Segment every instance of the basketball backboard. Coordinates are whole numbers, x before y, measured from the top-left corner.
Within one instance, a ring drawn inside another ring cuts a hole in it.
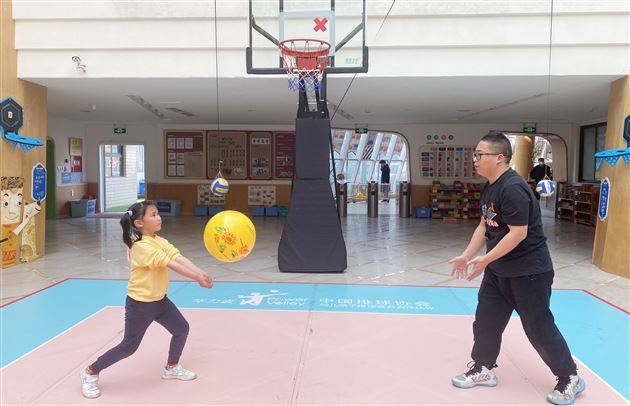
[[[249,0],[249,46],[246,51],[247,72],[251,74],[284,74],[278,43],[287,39],[314,39],[326,41],[331,44],[327,73],[360,73],[368,71],[368,49],[365,43],[366,10],[365,0]]]

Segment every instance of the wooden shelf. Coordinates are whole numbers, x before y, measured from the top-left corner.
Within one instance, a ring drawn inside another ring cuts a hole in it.
[[[599,196],[599,189],[597,186],[589,185],[581,185],[579,188],[574,190],[573,194],[575,198],[573,202],[573,223],[578,224],[593,226],[595,225],[593,219],[596,214]]]
[[[467,184],[460,182],[455,182],[459,187],[435,182],[432,186],[430,194],[431,207],[433,212],[432,217],[437,219],[445,217],[464,218],[480,217],[480,198],[475,196],[480,196],[481,187],[473,184]]]

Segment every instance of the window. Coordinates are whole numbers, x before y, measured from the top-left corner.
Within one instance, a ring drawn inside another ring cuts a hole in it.
[[[372,131],[362,134],[358,134],[351,130],[345,129],[331,129],[332,133],[335,171],[343,174],[346,182],[353,184],[366,184],[372,181],[380,182],[381,169],[378,163],[382,158],[390,164],[390,183],[395,183],[402,180],[408,181],[407,145],[404,137],[395,133]]]
[[[121,177],[125,176],[124,159],[124,145],[104,145],[105,174],[106,177]]]
[[[594,125],[584,126],[580,128],[580,150],[579,173],[579,180],[588,182],[599,180],[599,176],[595,170],[595,161],[594,154],[603,150],[604,150],[605,139],[607,124],[605,123],[600,123]]]

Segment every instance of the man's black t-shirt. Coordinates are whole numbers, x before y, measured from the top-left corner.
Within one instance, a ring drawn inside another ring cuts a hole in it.
[[[534,181],[538,182],[541,180],[546,176],[550,178],[551,178],[551,170],[549,166],[542,164],[544,165],[537,165],[531,170],[530,174],[530,178],[536,180]]]
[[[517,226],[528,226],[527,237],[516,246],[513,250],[502,257],[490,263],[486,269],[501,277],[512,277],[543,273],[554,270],[542,228],[540,208],[530,188],[523,178],[510,168],[498,178],[494,184],[487,183],[482,192],[481,197],[482,215],[486,224],[486,241],[487,252],[491,251],[509,231],[508,225]]]

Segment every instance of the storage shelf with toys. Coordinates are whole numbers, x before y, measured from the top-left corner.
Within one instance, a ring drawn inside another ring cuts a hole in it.
[[[575,188],[574,186],[569,185],[565,182],[558,182],[557,187],[556,215],[556,218],[570,221],[574,222],[574,214]]]
[[[556,218],[570,221],[579,224],[594,226],[595,222],[594,217],[596,214],[599,196],[599,186],[590,184],[574,185],[567,185],[563,182],[558,184],[558,196],[556,206]]]
[[[481,185],[473,183],[463,183],[459,181],[455,181],[452,185],[447,185],[438,181],[434,181],[430,192],[431,208],[431,218],[438,219],[452,218],[457,219],[462,218],[466,219],[471,218],[480,218],[480,201]]]
[[[576,192],[574,206],[574,223],[595,226],[595,217],[597,209],[599,197],[599,186],[590,184],[582,184]]]

